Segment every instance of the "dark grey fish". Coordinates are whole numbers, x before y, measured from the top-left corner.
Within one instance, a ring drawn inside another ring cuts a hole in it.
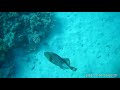
[[[58,66],[62,69],[70,69],[74,71],[78,70],[77,69],[77,68],[70,66],[70,60],[67,58],[63,58],[56,54],[52,52],[44,52],[45,57],[52,63]]]

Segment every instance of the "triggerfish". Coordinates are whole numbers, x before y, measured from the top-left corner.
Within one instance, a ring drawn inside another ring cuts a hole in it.
[[[70,62],[69,58],[63,58],[56,54],[52,52],[44,52],[45,57],[52,63],[58,66],[62,69],[70,69],[74,71],[78,70],[77,69],[77,68],[70,66]]]

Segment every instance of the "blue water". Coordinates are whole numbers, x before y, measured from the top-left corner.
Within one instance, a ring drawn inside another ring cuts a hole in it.
[[[15,57],[14,61],[15,65],[14,70],[15,73],[10,77],[15,78],[65,78],[119,78],[120,76],[120,24],[120,13],[118,12],[54,12],[55,14],[55,24],[54,28],[52,28],[50,33],[49,34],[40,44],[40,45],[35,52],[28,54],[24,53],[22,48],[18,48],[13,51]],[[73,71],[69,69],[61,69],[60,67],[53,64],[44,56],[44,52],[46,52],[47,51],[53,52],[64,58],[69,58],[70,62],[70,65],[76,67],[78,71]]]

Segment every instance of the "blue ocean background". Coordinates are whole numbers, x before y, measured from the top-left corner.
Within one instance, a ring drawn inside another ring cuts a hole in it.
[[[43,16],[39,17],[35,14],[39,12],[20,12],[22,13],[16,12],[20,15],[23,14],[19,21],[19,22],[23,23],[19,26],[19,28],[16,26],[19,25],[18,21],[15,21],[19,19],[15,14],[8,20],[9,19],[1,20],[8,16],[4,16],[3,12],[1,12],[1,15],[5,17],[0,19],[0,24],[2,25],[0,32],[1,37],[0,35],[1,40],[7,41],[7,43],[8,47],[14,46],[14,47],[10,48],[9,52],[6,54],[10,54],[12,53],[8,59],[7,57],[7,62],[0,67],[0,77],[3,78],[119,78],[120,76],[120,13],[118,12],[51,12],[49,13],[54,13],[54,17],[47,18],[45,22],[48,23],[46,27],[46,28],[40,28],[42,27],[46,25],[47,24],[43,24],[43,26],[40,26],[42,21],[37,20]],[[69,58],[70,62],[70,65],[76,67],[78,71],[73,71],[69,69],[64,70],[48,61],[44,55],[45,54],[43,53],[48,51],[53,52],[64,58]],[[18,39],[11,41],[12,39],[8,40],[7,37],[11,38],[15,38],[14,34],[16,37],[22,37],[23,33],[29,40],[28,44],[27,42],[26,44],[27,40],[23,42],[17,43]],[[24,51],[26,50],[30,50],[31,48],[35,48],[34,50],[29,53],[29,54]],[[14,28],[14,31],[13,29],[10,37],[8,33],[10,28]],[[35,40],[36,40],[35,44],[33,45],[31,40]],[[7,27],[8,32],[4,33],[6,29],[3,27]],[[47,30],[47,26],[52,26],[52,28],[48,28],[50,30]],[[53,20],[53,22],[49,24],[50,20]],[[24,25],[26,25],[25,28],[22,28]],[[12,44],[13,42],[17,42],[13,45]],[[30,20],[32,20],[28,26],[28,25]],[[33,25],[37,26],[33,28],[32,25],[35,26]],[[19,29],[16,29],[15,30],[15,25],[17,28]],[[35,29],[37,31],[33,33]],[[33,39],[32,35],[34,35],[34,39]],[[15,46],[16,44],[18,44],[16,48]],[[38,32],[42,32],[38,34],[37,32]],[[10,41],[12,43],[8,44]],[[21,32],[24,30],[24,33]],[[40,35],[44,35],[45,36],[40,36]],[[11,12],[11,14],[15,12]],[[25,21],[26,23],[27,24],[24,24]],[[19,30],[18,31],[16,35],[17,30]],[[13,31],[15,32],[15,33],[12,32]],[[39,14],[41,13],[40,11]],[[43,32],[48,32],[46,33]],[[38,37],[43,37],[41,38]],[[3,60],[2,58],[1,61]]]

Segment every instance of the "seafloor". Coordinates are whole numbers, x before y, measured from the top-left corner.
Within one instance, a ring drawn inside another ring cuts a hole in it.
[[[119,78],[120,76],[120,12],[6,12],[1,12],[0,15],[0,78]],[[69,58],[70,61],[70,65],[77,68],[76,72],[69,69],[61,69],[60,67],[53,64],[44,56],[44,52],[49,52],[53,52],[57,54],[63,58]]]

